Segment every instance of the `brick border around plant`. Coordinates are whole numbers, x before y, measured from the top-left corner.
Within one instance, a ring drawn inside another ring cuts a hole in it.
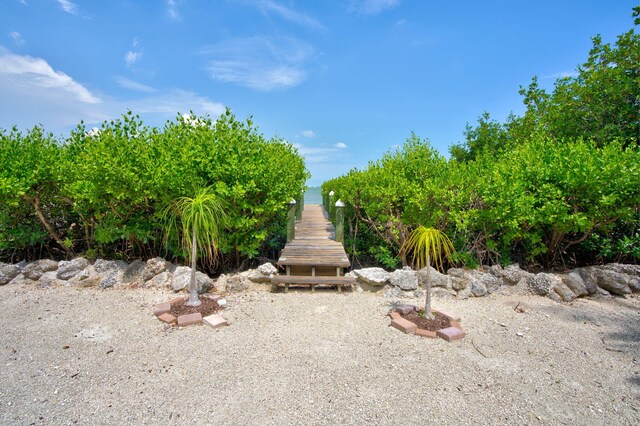
[[[185,301],[188,297],[182,296],[170,300],[167,302],[154,305],[154,315],[161,321],[172,325],[176,324],[181,327],[195,324],[199,325],[204,323],[215,329],[229,325],[228,321],[218,314],[211,315],[203,319],[202,315],[198,313],[181,315],[176,318],[176,317],[170,314],[171,308],[176,303]],[[219,306],[223,307],[226,306],[226,300],[220,296],[207,294],[204,294],[200,296],[219,302],[222,301]]]
[[[444,329],[439,330],[435,332],[419,328],[414,323],[403,318],[399,312],[393,311],[389,313],[391,320],[390,326],[399,330],[407,334],[414,334],[421,337],[432,338],[437,338],[439,337],[448,342],[458,341],[466,336],[462,329],[460,316],[452,313],[436,309],[432,309],[433,312],[445,316],[450,322],[451,326]],[[406,305],[399,308],[406,308],[411,305]]]

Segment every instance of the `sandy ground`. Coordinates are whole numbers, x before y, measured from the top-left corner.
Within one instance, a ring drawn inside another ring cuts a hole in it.
[[[536,296],[496,296],[465,300],[438,300],[436,307],[461,314],[467,338],[454,343],[406,335],[388,326],[388,299],[367,293],[299,292],[272,294],[259,291],[230,298],[226,316],[233,324],[217,332],[203,325],[177,329],[165,326],[152,316],[152,305],[170,299],[171,293],[153,290],[51,288],[43,289],[18,285],[0,287],[0,424],[276,424],[455,424],[640,424],[640,298],[580,300],[564,305]],[[513,310],[518,303],[526,309],[524,314]]]

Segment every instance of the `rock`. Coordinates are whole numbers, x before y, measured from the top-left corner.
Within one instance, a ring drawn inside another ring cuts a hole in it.
[[[464,269],[458,268],[452,268],[447,271],[447,275],[449,275],[451,279],[451,284],[453,289],[457,291],[463,290],[467,288],[469,284],[469,277],[467,273]]]
[[[604,269],[611,270],[615,272],[640,278],[640,265],[624,264],[614,263],[604,265]]]
[[[62,286],[66,284],[65,281],[57,278],[57,271],[50,271],[45,273],[39,278],[38,282],[41,287],[45,288],[55,286]]]
[[[405,291],[417,289],[418,285],[418,281],[417,276],[415,272],[409,269],[403,269],[394,271],[389,275],[389,281],[391,285]]]
[[[404,294],[402,290],[401,290],[397,287],[391,285],[387,285],[383,287],[383,293],[384,297],[389,298],[399,298],[404,297]]]
[[[19,266],[0,262],[0,285],[5,285],[9,283],[13,279],[20,274],[21,269]]]
[[[400,305],[396,307],[396,312],[397,312],[402,315],[406,315],[410,313],[415,311],[415,307],[412,305]]]
[[[172,287],[173,278],[173,274],[167,270],[156,275],[152,278],[144,283],[146,287],[157,288],[163,289]]]
[[[503,276],[503,269],[501,265],[497,264],[490,267],[488,271],[489,273],[498,278],[502,278]]]
[[[102,274],[102,277],[99,283],[99,286],[104,289],[113,287],[117,285],[121,281],[121,277],[123,273],[123,270],[113,269],[107,272]]]
[[[597,286],[613,294],[623,296],[631,293],[630,284],[633,279],[633,277],[620,273],[616,272],[613,270],[603,269],[597,268],[595,272]]]
[[[25,266],[22,272],[26,278],[32,280],[37,281],[44,273],[57,270],[58,266],[58,262],[48,259],[42,259],[30,263]]]
[[[430,266],[431,272],[431,284],[432,288],[438,287],[447,288],[451,289],[451,278],[447,275],[441,273],[436,269]],[[426,274],[427,270],[426,267],[417,272],[423,276],[418,278],[422,279],[422,284],[426,286]]]
[[[356,278],[361,281],[367,284],[375,286],[383,286],[387,284],[390,278],[390,273],[379,267],[375,267],[373,268],[366,268],[354,270],[352,271]]]
[[[555,282],[560,279],[553,274],[543,273],[539,273],[534,276],[533,280],[528,281],[529,287],[532,293],[543,296],[547,296],[552,289]]]
[[[486,289],[489,294],[493,293],[503,285],[503,280],[500,278],[490,273],[484,273],[479,276],[478,280]]]
[[[265,275],[258,270],[256,269],[251,269],[253,270],[246,271],[241,274],[242,275],[247,279],[255,283],[267,283],[271,282],[271,279],[269,275]]]
[[[512,264],[501,270],[501,277],[506,284],[511,285],[515,285],[519,283],[523,276],[523,274],[529,274],[520,268],[518,264]]]
[[[479,297],[483,296],[487,293],[487,289],[484,283],[479,279],[472,279],[470,282],[469,286],[471,294],[475,297]]]
[[[567,274],[560,275],[560,277],[564,285],[566,285],[578,298],[589,294],[588,293],[587,288],[581,276],[576,272],[571,272]]]
[[[457,295],[455,291],[449,289],[438,287],[437,288],[433,288],[431,294],[432,298],[437,299],[449,299],[454,297]]]
[[[180,266],[175,269],[173,276],[172,283],[171,285],[174,292],[177,292],[189,288],[191,276],[191,267]],[[195,276],[198,293],[204,293],[208,291],[212,288],[213,284],[212,280],[204,273],[196,271]]]
[[[171,263],[160,257],[155,257],[147,261],[142,273],[142,278],[145,282],[149,280],[155,276],[161,273],[166,271],[171,265]]]
[[[83,270],[89,265],[89,261],[85,258],[79,257],[69,261],[60,261],[58,264],[57,275],[57,279],[62,280],[68,280],[75,276]]]
[[[94,270],[99,274],[104,274],[113,270],[121,270],[119,269],[125,270],[129,265],[125,261],[117,260],[113,260],[97,259],[93,265]]]
[[[577,298],[577,296],[562,280],[560,276],[554,275],[555,277],[551,293],[555,294],[564,302],[570,302]]]
[[[258,267],[258,271],[262,274],[269,277],[270,278],[278,272],[277,268],[272,264],[270,263],[264,263]]]
[[[93,266],[89,265],[79,273],[74,276],[74,277],[67,281],[67,285],[88,287],[95,286],[99,285],[102,279],[101,275],[97,273]]]
[[[10,281],[9,281],[8,285],[33,284],[35,281],[28,279],[24,276],[25,275],[21,273],[16,276]]]
[[[582,278],[583,283],[585,286],[589,295],[592,295],[598,293],[598,288],[597,279],[595,275],[595,269],[592,267],[586,267],[584,268],[577,268],[573,271],[576,273]]]
[[[385,287],[371,285],[367,283],[360,280],[356,280],[356,285],[355,287],[356,291],[360,292],[364,291],[371,292],[377,292],[384,288]]]
[[[226,292],[227,286],[227,277],[225,274],[221,274],[218,278],[218,279],[214,281],[213,285],[216,291],[217,292],[222,293]]]
[[[126,284],[131,283],[142,282],[143,274],[146,264],[140,260],[136,260],[126,267],[123,273],[122,278],[122,282]]]
[[[226,292],[239,292],[244,291],[249,289],[251,285],[249,280],[244,276],[240,274],[230,275],[226,277]]]

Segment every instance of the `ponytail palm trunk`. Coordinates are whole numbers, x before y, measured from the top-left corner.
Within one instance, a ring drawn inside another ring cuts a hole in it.
[[[412,261],[419,271],[419,278],[422,274],[421,269],[426,267],[425,300],[425,318],[434,319],[431,309],[431,265],[432,261],[436,269],[442,270],[444,260],[451,261],[454,250],[452,243],[446,235],[437,229],[420,226],[412,232],[401,249],[401,253],[405,255],[412,253]]]
[[[196,269],[198,253],[198,248],[204,252],[204,259],[213,264],[217,258],[217,247],[219,239],[226,217],[221,201],[210,187],[197,190],[194,198],[184,197],[176,199],[164,209],[163,214],[165,221],[165,238],[177,233],[180,237],[182,248],[188,254],[191,265],[191,272],[189,288],[190,297],[187,303],[188,306],[197,306],[201,304],[198,295],[198,290],[196,280]]]

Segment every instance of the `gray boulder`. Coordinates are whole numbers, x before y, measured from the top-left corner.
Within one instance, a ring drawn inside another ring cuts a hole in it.
[[[85,258],[79,257],[69,261],[60,261],[58,264],[57,275],[57,279],[62,280],[68,280],[79,273],[83,270],[89,265],[89,261]]]
[[[518,264],[512,264],[501,270],[501,277],[506,285],[514,285],[518,284],[524,275],[528,274],[527,272],[522,270]]]
[[[560,276],[554,275],[555,279],[552,289],[552,293],[556,294],[563,302],[570,302],[577,298],[577,295],[566,285],[564,283]]]
[[[189,267],[181,266],[176,268],[173,274],[172,284],[171,285],[174,292],[178,292],[184,289],[188,289],[190,284],[191,274],[191,268]],[[212,288],[213,284],[212,280],[204,273],[196,271],[195,276],[197,289],[199,293],[204,293],[208,291]]]
[[[615,272],[635,277],[640,278],[640,265],[624,264],[614,263],[604,265],[604,269],[611,270]]]
[[[20,268],[16,265],[8,264],[0,262],[0,285],[5,285],[9,283],[13,279],[20,274]]]
[[[389,281],[392,286],[397,287],[401,290],[406,291],[413,290],[417,289],[418,285],[418,281],[417,276],[415,272],[409,269],[394,270],[389,276]]]
[[[469,284],[470,292],[474,297],[479,297],[483,296],[487,294],[487,288],[483,281],[479,279],[472,279]]]
[[[42,259],[30,263],[25,266],[22,272],[26,278],[32,280],[37,281],[44,273],[57,270],[58,266],[58,262],[48,259]]]
[[[57,278],[57,271],[50,271],[45,273],[39,278],[38,282],[41,287],[45,288],[55,286],[62,286],[66,284],[65,281]]]
[[[441,273],[436,269],[430,266],[431,278],[431,287],[451,288],[451,278],[447,275]],[[426,267],[418,271],[419,282],[424,286],[426,286],[427,270]]]
[[[67,285],[87,287],[98,286],[102,279],[102,275],[98,274],[92,265],[89,265],[83,270],[67,281]]]
[[[112,269],[105,273],[101,274],[101,278],[99,284],[100,287],[104,289],[109,288],[116,286],[121,281],[121,277],[124,270]]]
[[[108,272],[115,270],[125,270],[128,266],[127,262],[120,260],[113,260],[97,259],[93,265],[94,270],[99,274],[105,274]]]
[[[534,276],[533,280],[528,281],[529,287],[532,293],[543,296],[547,296],[552,289],[554,284],[558,278],[552,274],[544,273],[539,273]]]
[[[136,260],[127,266],[123,272],[122,278],[122,282],[126,284],[133,283],[139,283],[143,282],[143,272],[146,266],[144,262],[140,260]]]
[[[503,280],[500,278],[490,273],[483,273],[478,277],[478,281],[483,284],[486,289],[488,293],[492,293],[499,289],[503,284]]]
[[[147,261],[142,273],[142,278],[145,282],[149,280],[155,276],[161,273],[166,271],[171,265],[171,263],[160,257],[155,257]]]
[[[216,292],[222,293],[226,292],[227,288],[227,277],[225,274],[221,274],[214,282],[213,285]]]
[[[399,288],[391,285],[385,285],[383,288],[383,296],[387,298],[403,298],[405,297],[405,293]]]
[[[488,272],[496,277],[501,278],[503,277],[503,269],[501,265],[497,264],[492,266],[488,269]]]
[[[378,267],[372,268],[366,268],[353,270],[352,272],[358,280],[367,284],[374,286],[383,286],[387,284],[389,280],[390,276],[389,272],[388,272],[383,269]]]
[[[586,288],[589,295],[592,295],[598,293],[598,287],[596,273],[595,275],[596,269],[593,267],[587,267],[583,268],[577,268],[573,271],[580,276]]]
[[[270,263],[264,263],[258,267],[258,271],[262,274],[269,277],[270,278],[278,272],[277,268],[272,264]]]
[[[451,285],[454,290],[459,291],[466,289],[469,285],[470,277],[468,273],[464,269],[458,268],[452,268],[447,271],[447,275],[449,275],[451,280]]]
[[[167,288],[172,288],[173,278],[173,274],[167,270],[156,275],[149,280],[145,281],[145,286],[148,287],[164,289]]]
[[[269,275],[265,275],[261,273],[258,269],[254,269],[243,272],[239,275],[242,275],[246,278],[255,283],[267,283],[271,282],[271,279]]]
[[[434,287],[431,292],[431,296],[435,299],[448,299],[452,298],[456,296],[456,292],[452,290],[446,288],[438,287]],[[416,295],[416,297],[420,297],[418,296]]]
[[[564,285],[565,285],[577,296],[575,297],[580,297],[588,295],[587,288],[581,276],[576,272],[571,272],[567,274],[559,275]]]
[[[634,285],[633,280],[634,278],[628,275],[616,272],[613,270],[597,268],[595,271],[596,280],[598,287],[604,289],[613,294],[622,296],[632,293],[630,285]]]
[[[225,285],[227,292],[239,292],[247,290],[251,287],[251,283],[249,279],[241,274],[236,274],[234,275],[230,275],[226,276]]]

